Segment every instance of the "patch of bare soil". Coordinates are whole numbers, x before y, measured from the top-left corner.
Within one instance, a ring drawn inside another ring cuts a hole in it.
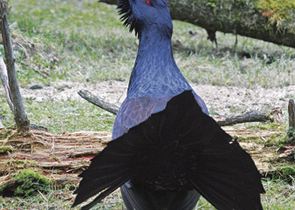
[[[291,98],[295,99],[295,86],[270,88],[264,88],[260,87],[250,88],[227,86],[228,87],[223,86],[201,85],[192,84],[192,86],[195,91],[205,102],[210,111],[223,115],[234,113],[239,113],[252,110],[268,110],[277,107],[282,107],[283,111],[287,111],[288,101]],[[73,82],[60,82],[51,86],[33,90],[28,88],[22,89],[21,93],[24,98],[33,98],[38,101],[52,99],[61,100],[65,100],[69,99],[74,100],[84,100],[76,93],[80,90],[86,89],[108,102],[120,105],[125,98],[128,84],[127,81],[116,81],[104,81],[96,84],[92,84]]]

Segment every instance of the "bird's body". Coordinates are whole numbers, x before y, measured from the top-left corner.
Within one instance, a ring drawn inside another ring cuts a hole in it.
[[[172,53],[171,40],[173,29],[172,23],[169,11],[165,1],[150,1],[153,3],[160,2],[153,8],[144,2],[139,2],[134,5],[129,5],[131,10],[132,7],[142,7],[142,10],[137,11],[146,11],[146,18],[144,13],[138,14],[145,20],[140,20],[141,26],[136,29],[139,39],[139,46],[138,53],[130,79],[127,97],[121,106],[116,118],[113,128],[113,139],[115,139],[128,131],[128,129],[147,119],[152,113],[156,113],[164,109],[167,103],[170,99],[186,90],[193,90],[181,73],[176,64]],[[195,97],[197,101],[202,108],[204,112],[208,114],[206,106],[202,99],[193,91]],[[127,1],[120,1],[126,4]]]
[[[164,5],[157,10],[159,19],[164,16],[168,18],[161,21],[150,21],[144,29],[139,32],[139,44],[138,55],[130,79],[127,95],[116,117],[113,128],[113,140],[127,132],[131,128],[148,119],[154,113],[164,110],[168,101],[173,97],[181,93],[186,90],[193,90],[181,73],[176,64],[172,53],[171,40],[173,28],[168,8]],[[155,189],[155,195],[148,203],[144,198],[152,196],[149,190],[143,190],[133,185],[132,181],[130,181],[120,188],[126,205],[129,209],[155,209],[155,205],[162,209],[172,206],[176,209],[191,209],[195,207],[199,197],[199,193],[191,189],[190,192],[185,194],[190,205],[184,207],[180,206],[181,202],[171,202],[178,199],[176,197],[177,193],[173,193],[173,191],[168,191],[159,189]],[[202,107],[204,112],[208,114],[206,106],[202,99],[194,92],[193,92],[196,99]],[[134,191],[136,191],[138,200],[127,199],[134,196]],[[161,186],[148,186],[151,188],[161,188]],[[141,5],[150,9],[146,3]],[[165,204],[160,204],[159,197]],[[181,196],[185,197],[182,192]],[[172,189],[176,191],[179,189]]]
[[[145,38],[141,39],[139,46],[138,54],[133,71],[131,75],[127,96],[118,113],[114,124],[113,139],[115,139],[128,131],[128,129],[147,119],[152,113],[156,113],[163,110],[170,99],[186,90],[192,90],[192,89],[179,70],[173,58],[171,46],[171,37],[163,40],[152,41],[152,45],[149,39]],[[194,92],[193,92],[196,99],[204,112],[208,114],[208,112],[205,104],[199,96]]]
[[[165,0],[118,0],[119,11],[125,24],[139,36],[139,46],[137,58],[130,79],[127,95],[115,119],[113,130],[113,139],[103,151],[93,159],[89,168],[80,175],[84,178],[76,192],[78,194],[74,204],[75,205],[100,192],[99,196],[84,209],[89,208],[120,186],[124,202],[128,210],[189,210],[194,208],[201,194],[218,209],[262,209],[260,202],[260,193],[264,192],[260,180],[260,176],[250,156],[227,134],[208,115],[208,111],[204,102],[192,89],[179,70],[174,60],[171,47],[172,23],[168,8]]]

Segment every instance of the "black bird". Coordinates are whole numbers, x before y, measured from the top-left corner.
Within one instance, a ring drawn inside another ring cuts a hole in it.
[[[171,47],[172,23],[166,0],[118,0],[119,13],[125,26],[130,26],[130,32],[134,30],[139,39],[139,48],[134,68],[131,75],[127,95],[116,117],[113,129],[113,139],[102,152],[93,159],[89,168],[80,175],[82,179],[78,188],[75,192],[77,196],[73,205],[76,206],[94,195],[99,194],[92,202],[81,209],[89,209],[119,187],[125,204],[128,210],[189,210],[195,208],[201,193],[215,208],[225,210],[230,209],[249,210],[262,209],[260,201],[260,194],[264,192],[261,182],[261,177],[251,157],[239,145],[237,141],[223,131],[215,121],[209,117],[206,106],[202,100],[192,89],[179,70],[174,60]]]

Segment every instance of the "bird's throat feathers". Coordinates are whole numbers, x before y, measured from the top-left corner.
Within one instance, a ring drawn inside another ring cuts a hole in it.
[[[134,68],[131,75],[128,91],[128,97],[154,96],[157,95],[160,97],[164,95],[168,95],[172,96],[180,93],[185,90],[190,89],[189,83],[182,81],[185,81],[183,76],[179,70],[177,66],[173,57],[171,45],[171,40],[150,40],[149,36],[145,36],[141,39],[135,64]]]

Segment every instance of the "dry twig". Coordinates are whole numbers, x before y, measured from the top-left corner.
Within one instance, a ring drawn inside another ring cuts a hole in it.
[[[226,126],[240,123],[251,122],[259,122],[274,121],[275,116],[280,114],[281,113],[276,111],[272,110],[268,112],[263,112],[253,111],[240,114],[236,115],[222,116],[214,116],[213,119],[221,126]],[[107,102],[97,97],[89,91],[87,90],[80,90],[78,93],[81,97],[95,105],[99,107],[116,115],[119,109],[119,106]]]
[[[91,93],[90,91],[86,90],[80,90],[78,93],[81,97],[93,104],[99,107],[116,115],[119,109],[119,107],[117,105],[109,103],[101,99],[100,99]]]

